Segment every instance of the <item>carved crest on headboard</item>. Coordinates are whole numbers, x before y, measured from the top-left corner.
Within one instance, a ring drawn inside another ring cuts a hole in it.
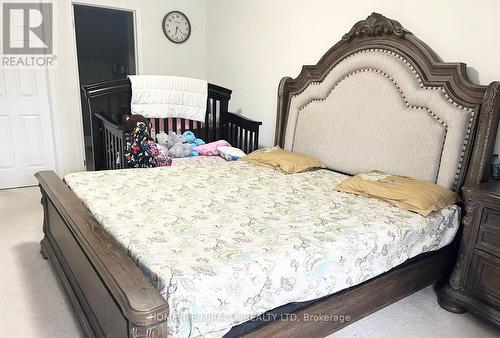
[[[376,36],[384,34],[388,35],[392,34],[399,37],[404,38],[406,33],[410,32],[403,28],[401,24],[397,21],[386,17],[381,14],[373,12],[372,14],[368,16],[365,20],[358,21],[351,29],[351,30],[342,37],[342,40],[347,41],[351,40],[353,38],[365,36]]]

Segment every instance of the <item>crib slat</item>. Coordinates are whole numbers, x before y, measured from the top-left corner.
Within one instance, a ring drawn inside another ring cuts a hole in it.
[[[158,119],[159,123],[158,130],[156,133],[157,136],[160,133],[164,133],[165,131],[165,119]]]
[[[104,141],[103,139],[104,145],[103,143],[104,153],[104,161],[107,165],[107,152],[108,154],[107,145],[107,130],[104,126],[103,128],[103,133]]]
[[[237,145],[237,126],[233,124],[233,134],[232,138],[233,142],[235,145],[236,147]]]
[[[113,156],[114,148],[113,150],[114,144],[114,136],[111,132],[110,137],[110,142],[109,146],[110,152],[110,164],[109,169],[114,169],[113,164]]]
[[[119,159],[118,157],[119,167],[117,168],[122,169],[123,167],[123,158],[124,152],[123,143],[123,139],[121,138],[120,137],[118,141],[119,147]]]
[[[238,147],[238,127],[236,124],[234,127],[234,133],[233,138],[234,146],[237,147]]]
[[[115,136],[116,135],[112,134],[112,150],[111,154],[112,158],[111,157],[112,163],[111,169],[116,169],[115,162],[116,161],[115,158]]]
[[[226,99],[221,99],[223,100],[219,101],[219,118],[220,120],[221,116],[228,112],[228,100]]]
[[[205,138],[206,142],[210,142],[209,135],[209,118],[211,106],[210,105],[210,98],[207,98],[207,109],[205,117],[205,122],[203,126],[203,127],[205,130]]]
[[[238,148],[242,148],[243,146],[243,131],[244,131],[240,126],[239,131],[239,137]]]
[[[245,130],[244,145],[242,150],[246,153],[248,154],[249,151],[248,146],[249,131],[247,130]]]
[[[212,140],[215,141],[217,137],[216,135],[217,127],[217,100],[213,99],[212,102],[212,127],[213,131]]]
[[[258,141],[259,133],[258,128],[256,132],[254,132],[254,139],[253,150],[259,149],[258,148]]]
[[[223,131],[222,129],[223,135],[221,137],[227,141],[228,140],[229,130],[229,123],[225,123],[223,127]]]
[[[117,169],[117,164],[118,146],[118,138],[115,134],[114,137],[114,148],[113,157],[114,169]]]
[[[183,133],[185,130],[186,120],[183,118],[181,118],[180,121],[180,133]]]
[[[253,142],[252,138],[253,134],[252,132],[249,132],[248,139],[248,148],[247,153],[249,153],[253,150],[251,149],[252,147]]]
[[[117,163],[118,149],[118,138],[115,134],[114,136],[114,151],[113,155],[114,169],[116,169],[118,168]]]
[[[108,169],[111,169],[111,133],[108,129],[108,138],[107,142],[108,156]]]
[[[109,168],[112,169],[114,169],[113,164],[113,151],[114,153],[113,144],[113,136],[114,136],[111,131],[110,134],[110,164]]]
[[[154,118],[154,122],[153,126],[154,124],[155,134],[161,133],[160,132],[159,120],[158,118]]]
[[[114,159],[114,152],[115,142],[115,138],[114,134],[111,134],[110,150],[111,164],[110,169],[115,169],[114,162],[116,162],[112,159]]]
[[[110,133],[108,129],[106,129],[106,138],[105,142],[106,150],[106,157],[107,169],[110,169],[110,164],[109,160],[110,156],[109,151],[110,153],[109,138]]]
[[[233,138],[234,146],[237,147],[238,147],[238,126],[236,125],[234,125],[234,133]]]

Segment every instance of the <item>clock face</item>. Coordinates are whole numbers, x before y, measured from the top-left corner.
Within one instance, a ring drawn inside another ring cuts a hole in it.
[[[187,16],[182,13],[178,11],[173,11],[164,16],[163,23],[162,23],[164,35],[171,41],[175,43],[181,43],[185,41],[189,38],[191,31],[191,25]]]

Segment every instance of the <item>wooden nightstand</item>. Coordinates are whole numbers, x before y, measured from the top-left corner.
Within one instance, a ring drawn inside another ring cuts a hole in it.
[[[465,207],[465,215],[463,219],[463,231],[459,253],[457,261],[448,283],[438,293],[439,304],[446,310],[457,313],[461,313],[467,310],[500,326],[500,181],[491,181],[480,184],[463,188]]]

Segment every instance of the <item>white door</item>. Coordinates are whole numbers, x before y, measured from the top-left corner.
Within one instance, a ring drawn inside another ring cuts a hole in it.
[[[0,68],[0,130],[2,142],[0,142],[0,189],[36,185],[34,174],[41,170],[55,169],[54,135],[52,125],[46,70],[42,68],[20,68]]]

